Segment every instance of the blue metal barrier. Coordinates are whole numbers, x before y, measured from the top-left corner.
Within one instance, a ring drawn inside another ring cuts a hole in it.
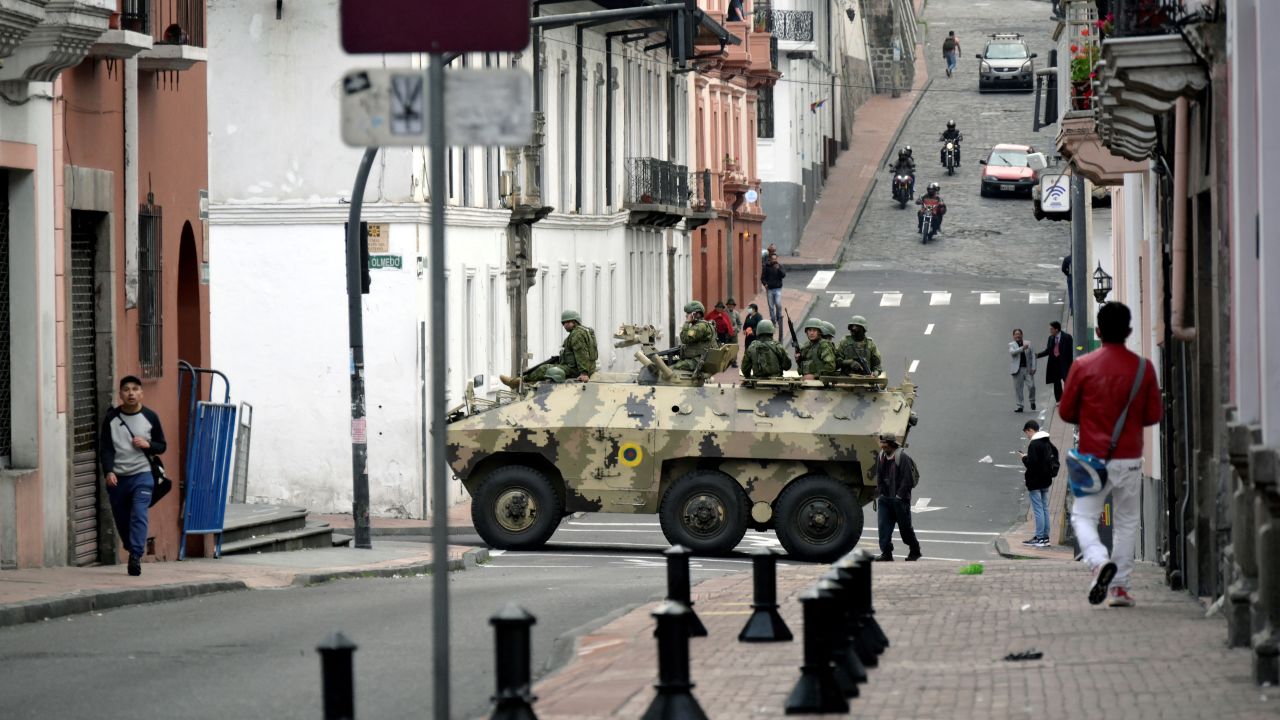
[[[179,559],[185,559],[187,534],[216,534],[215,557],[220,556],[231,469],[234,462],[233,439],[235,433],[237,407],[230,403],[229,382],[224,374],[215,370],[196,368],[180,360],[179,367],[190,399],[184,473],[183,529],[180,540]],[[225,386],[223,403],[199,400],[201,374],[221,377]]]

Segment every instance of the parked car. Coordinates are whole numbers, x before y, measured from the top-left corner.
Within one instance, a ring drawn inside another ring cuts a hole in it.
[[[1031,196],[1032,190],[1038,184],[1038,175],[1028,164],[1028,155],[1035,152],[1030,145],[1000,144],[993,147],[985,159],[979,161],[984,167],[981,179],[980,193],[984,198],[994,195],[1009,194]]]
[[[1006,89],[1034,90],[1034,59],[1038,54],[1030,52],[1029,47],[1020,34],[993,34],[985,46],[984,51],[976,56],[979,60],[979,91]]]

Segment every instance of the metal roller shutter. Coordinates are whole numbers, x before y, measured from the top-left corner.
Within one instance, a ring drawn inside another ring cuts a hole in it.
[[[100,420],[96,336],[97,321],[96,310],[95,275],[97,240],[97,214],[72,212],[70,277],[72,413],[72,454],[74,547],[73,560],[76,565],[92,564],[98,561],[98,488],[96,436]]]

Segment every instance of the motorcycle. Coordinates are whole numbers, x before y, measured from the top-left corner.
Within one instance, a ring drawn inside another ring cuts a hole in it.
[[[958,157],[959,152],[958,141],[947,140],[944,145],[942,154],[943,164],[946,168],[949,175],[954,175],[955,169],[959,164]]]
[[[920,212],[919,223],[919,231],[922,236],[922,244],[927,244],[935,235],[935,229],[934,216],[936,209],[936,205],[929,203],[922,203]]]
[[[914,179],[911,175],[895,173],[892,190],[892,196],[895,201],[899,202],[900,208],[905,208],[906,204],[911,200],[914,194],[913,187],[914,183]]]

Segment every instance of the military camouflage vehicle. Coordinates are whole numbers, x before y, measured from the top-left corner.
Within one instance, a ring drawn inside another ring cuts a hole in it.
[[[619,348],[638,344],[639,373],[597,373],[588,383],[541,383],[513,392],[500,392],[496,400],[479,399],[469,388],[465,402],[448,414],[447,461],[473,497],[472,518],[481,538],[497,549],[529,549],[544,545],[565,515],[573,512],[658,513],[665,537],[700,554],[722,554],[736,547],[748,529],[773,529],[790,556],[827,562],[853,549],[863,530],[863,506],[874,498],[875,482],[870,471],[880,434],[891,434],[903,442],[916,420],[912,408],[916,390],[908,378],[897,388],[887,387],[886,377],[827,377],[806,381],[797,376],[723,384],[710,381],[736,355],[736,345],[708,350],[697,373],[672,371],[652,344],[658,333],[650,327],[623,326],[615,336]]]

